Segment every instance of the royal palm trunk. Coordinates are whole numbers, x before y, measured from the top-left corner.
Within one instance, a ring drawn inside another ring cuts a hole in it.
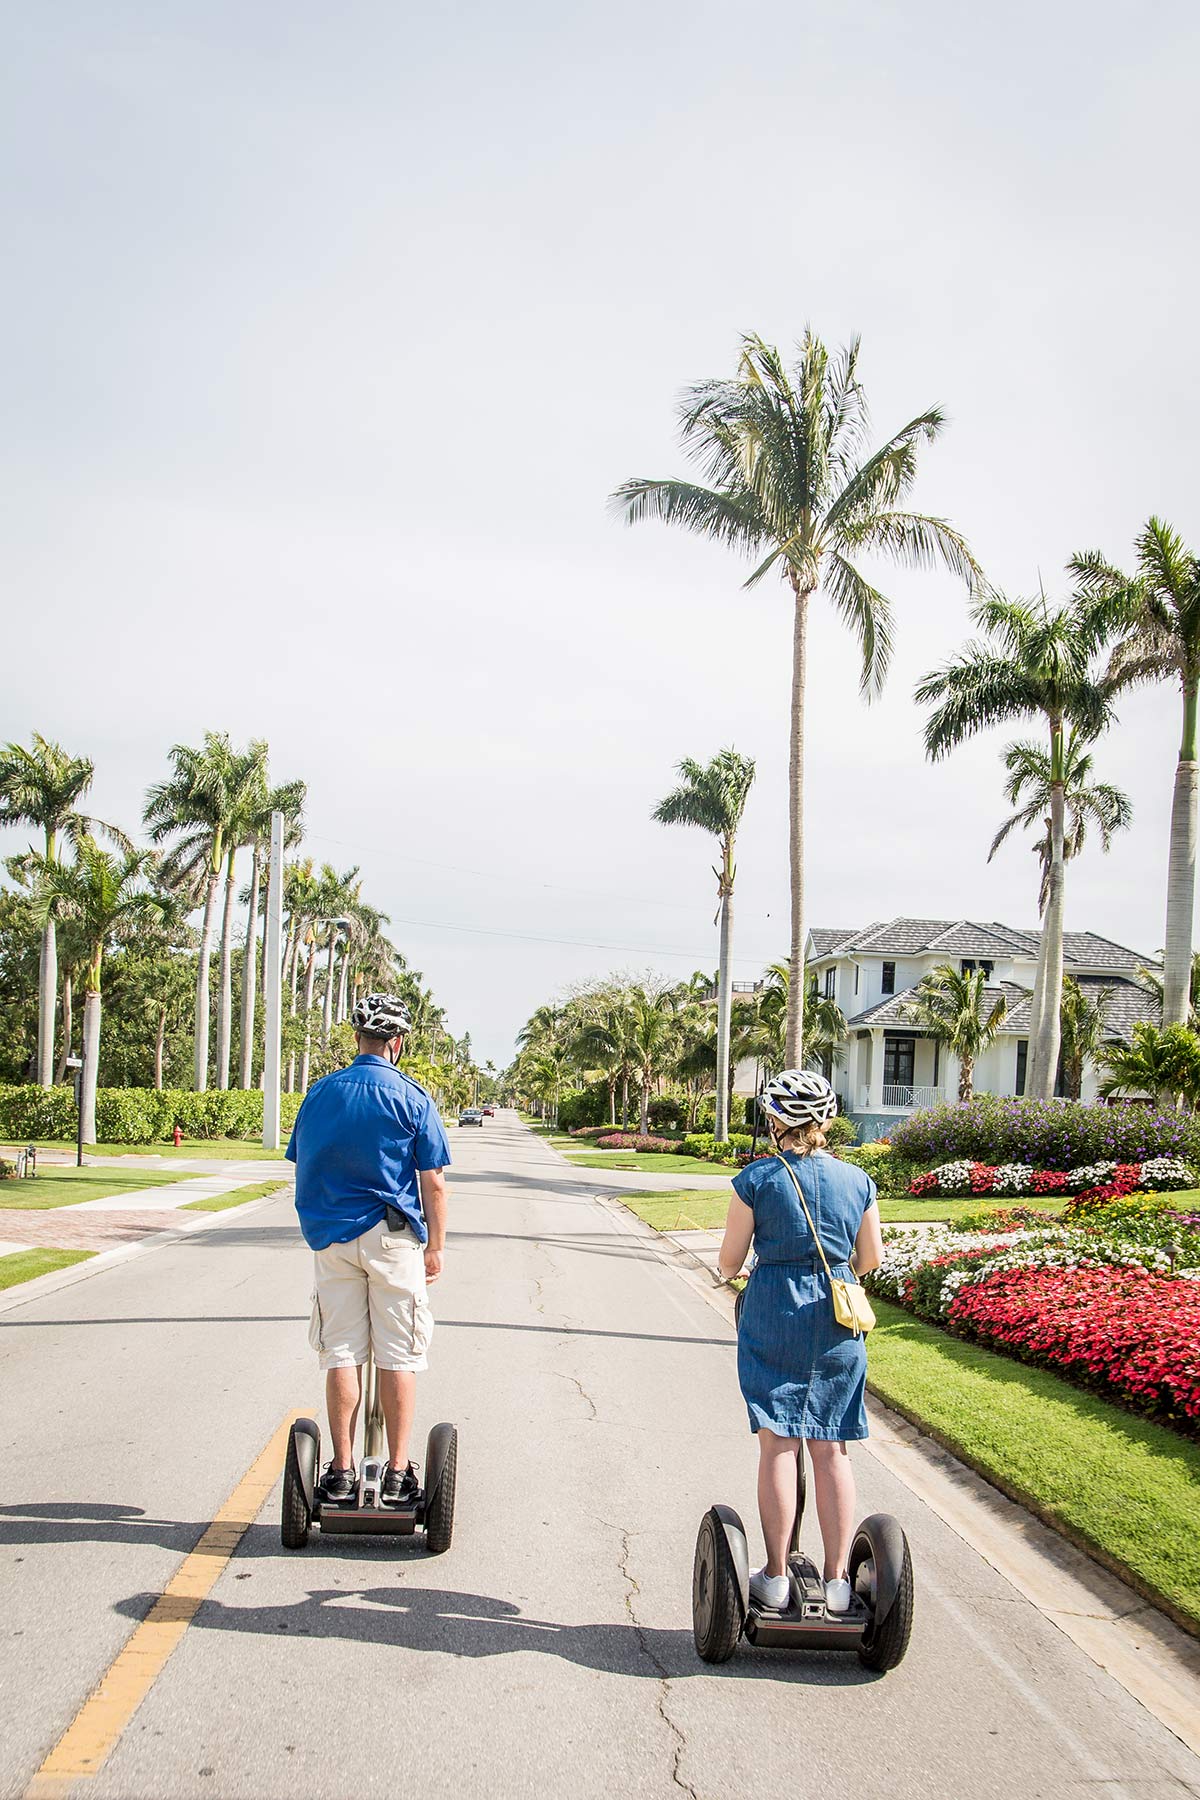
[[[218,859],[208,875],[198,957],[195,1008],[194,1085],[196,1091],[201,1092],[207,1090],[208,1080],[209,1026],[210,1012],[209,979],[210,975],[212,919],[222,859]]]
[[[232,1002],[232,914],[234,894],[234,874],[236,851],[231,849],[227,860],[222,925],[219,953],[219,991],[217,1045],[217,1085],[220,1090],[228,1090],[231,1046]]]
[[[1197,828],[1197,691],[1194,685],[1184,687],[1183,731],[1175,779],[1171,817],[1164,957],[1163,1025],[1188,1024],[1191,1013],[1192,933],[1194,907]]]
[[[789,761],[790,934],[789,985],[786,1045],[788,1067],[801,1067],[803,1054],[803,1014],[805,987],[804,790],[804,732],[808,609],[812,590],[793,581],[795,599]]]
[[[82,1124],[82,1139],[85,1144],[95,1144],[97,1140],[96,1123],[96,1097],[98,1082],[101,1027],[101,997],[98,987],[94,989],[89,985],[85,1000],[83,1020],[83,1062],[81,1092]]]
[[[725,846],[721,891],[717,1026],[717,1057],[714,1134],[716,1141],[726,1141],[729,1134],[730,1039],[733,892],[733,845],[729,843]]]
[[[253,846],[253,859],[242,975],[239,1085],[244,1091],[252,1086],[256,990],[258,977],[258,912],[261,871],[259,845]]]
[[[304,999],[305,1035],[300,1074],[300,1093],[307,1093],[311,1054],[311,1027],[310,1018],[315,977],[317,952],[315,942],[310,949],[306,969]]]
[[[331,925],[327,956],[325,986],[323,999],[322,1042],[323,1046],[327,1046],[329,1041],[333,1012],[334,977],[337,946],[337,929]]]
[[[163,1085],[163,1076],[165,1029],[167,1010],[166,1004],[160,1004],[156,1032],[154,1062],[154,1088],[161,1092]]]
[[[57,974],[56,929],[54,919],[47,918],[42,934],[39,962],[39,995],[37,1061],[37,1083],[44,1088],[52,1087],[54,1076],[54,1026],[57,1001]]]
[[[69,968],[63,979],[62,994],[62,1041],[57,1066],[55,1072],[55,1081],[59,1083],[66,1081],[67,1059],[71,1054],[73,1035],[73,987],[71,974]]]
[[[1045,961],[1041,1013],[1038,1027],[1034,1097],[1044,1100],[1053,1098],[1056,1082],[1061,1030],[1060,1016],[1063,973],[1063,940],[1065,897],[1064,831],[1065,815],[1065,796],[1062,775],[1062,721],[1052,721],[1051,856],[1044,934]]]

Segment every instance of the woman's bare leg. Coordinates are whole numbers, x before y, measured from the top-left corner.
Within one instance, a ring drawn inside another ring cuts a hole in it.
[[[856,1498],[855,1479],[845,1442],[811,1439],[807,1441],[813,1469],[816,1510],[824,1547],[824,1579],[831,1580],[845,1575],[854,1526]]]
[[[765,1428],[760,1428],[757,1433],[760,1456],[758,1479],[758,1502],[766,1552],[766,1574],[775,1578],[786,1574],[789,1544],[796,1516],[797,1496],[797,1458],[801,1450],[801,1440],[780,1437]]]

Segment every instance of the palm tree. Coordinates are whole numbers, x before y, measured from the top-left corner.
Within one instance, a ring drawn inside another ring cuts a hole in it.
[[[255,739],[250,742],[246,750],[234,753],[229,775],[224,898],[219,946],[218,1006],[216,1059],[217,1087],[222,1090],[228,1090],[232,1041],[232,925],[237,851],[254,841],[266,793],[268,745],[265,740]]]
[[[1200,952],[1193,952],[1188,1017],[1185,1022],[1189,1029],[1200,1032]],[[1153,970],[1141,967],[1138,971],[1139,981],[1152,995],[1156,1003],[1160,1025],[1163,1017],[1164,985],[1161,976]]]
[[[805,908],[803,817],[805,697],[809,603],[819,586],[858,641],[862,661],[861,686],[869,696],[881,689],[892,654],[891,604],[861,573],[854,558],[873,551],[905,565],[926,569],[940,562],[971,585],[980,573],[961,535],[942,520],[900,509],[916,478],[919,441],[933,442],[945,423],[939,408],[928,408],[872,453],[865,454],[868,425],[866,398],[858,377],[859,339],[834,356],[809,329],[790,374],[779,352],[756,335],[744,336],[736,378],[703,382],[686,393],[680,411],[682,444],[710,486],[677,479],[632,479],[611,496],[613,507],[628,524],[647,519],[678,525],[760,559],[744,585],[751,586],[777,565],[791,591],[793,608],[789,799],[791,895],[790,999],[786,1050],[789,1063],[799,1066],[803,1033]]]
[[[1103,852],[1108,853],[1115,831],[1129,827],[1133,810],[1127,794],[1107,783],[1092,783],[1093,758],[1086,746],[1087,740],[1074,729],[1067,731],[1063,749],[1064,863],[1078,856],[1086,841],[1089,824],[1097,827]],[[1043,746],[1025,740],[1008,746],[1004,759],[1008,775],[1004,790],[1007,801],[1018,808],[998,829],[988,854],[989,862],[1014,829],[1043,826],[1042,835],[1033,847],[1040,863],[1039,917],[1045,910],[1049,889],[1052,854],[1051,810],[1053,782],[1050,759]]]
[[[1137,573],[1130,579],[1094,551],[1075,557],[1069,566],[1087,593],[1109,600],[1126,612],[1132,622],[1130,631],[1113,652],[1109,674],[1120,688],[1148,681],[1178,681],[1183,703],[1182,733],[1175,774],[1170,832],[1164,960],[1164,1021],[1182,1024],[1188,1019],[1192,957],[1197,845],[1198,707],[1200,700],[1200,557],[1186,549],[1181,538],[1164,521],[1152,516],[1136,541]]]
[[[834,1065],[842,1061],[848,1034],[847,1019],[833,996],[817,995],[811,1002],[810,1024],[805,1043],[807,1066],[819,1068],[829,1076]]]
[[[1107,1039],[1106,1020],[1113,993],[1111,988],[1101,989],[1091,1001],[1073,978],[1064,977],[1061,1006],[1061,1046],[1060,1059],[1065,1097],[1074,1100],[1081,1099],[1083,1073],[1086,1061],[1098,1062]]]
[[[1138,1021],[1132,1026],[1130,1043],[1114,1042],[1102,1049],[1100,1060],[1107,1073],[1098,1090],[1105,1097],[1121,1093],[1152,1094],[1163,1104],[1178,1107],[1200,1104],[1200,1037],[1183,1025],[1173,1023],[1161,1028]]]
[[[247,820],[252,857],[251,879],[247,901],[247,922],[242,975],[239,1085],[244,1090],[252,1087],[255,1010],[258,975],[258,917],[264,855],[269,851],[272,815],[278,810],[284,817],[284,851],[299,844],[302,831],[302,814],[307,792],[305,783],[296,781],[271,789],[267,787],[265,766],[264,781],[257,805],[249,809]]]
[[[730,1013],[732,966],[732,925],[736,838],[755,771],[755,763],[730,748],[720,751],[705,767],[687,757],[677,765],[683,782],[655,806],[652,817],[660,823],[697,826],[718,838],[721,864],[713,870],[717,880],[718,916],[720,925],[717,1027],[716,1090],[714,1137],[720,1142],[728,1139],[728,1099],[730,1056]]]
[[[627,1007],[616,993],[596,997],[588,1004],[581,1019],[571,1047],[584,1067],[597,1069],[604,1080],[608,1096],[610,1124],[616,1125],[616,1092],[623,1075],[627,1078],[632,1059],[630,1032],[631,1023]]]
[[[96,1143],[96,1101],[101,1035],[101,987],[103,956],[108,943],[128,941],[160,914],[159,903],[143,884],[156,861],[153,851],[141,850],[114,855],[101,849],[92,837],[81,836],[72,865],[41,858],[38,910],[76,921],[88,947],[83,1028],[83,1061],[81,1103],[83,1142]]]
[[[193,1078],[196,1091],[205,1091],[208,1083],[211,941],[216,893],[227,853],[231,825],[234,821],[238,770],[236,756],[227,733],[206,732],[201,748],[176,744],[169,753],[174,772],[169,779],[149,788],[143,817],[155,845],[174,837],[175,841],[162,866],[165,880],[189,894],[195,904],[203,906],[196,980],[195,1033]]]
[[[42,862],[48,867],[57,861],[59,835],[67,831],[75,835],[95,829],[94,822],[76,813],[76,806],[93,781],[94,766],[90,759],[70,757],[60,745],[33,732],[31,750],[10,741],[0,752],[0,823],[32,825],[43,832]],[[36,1076],[38,1084],[48,1089],[54,1082],[54,1039],[57,998],[57,953],[55,916],[52,911],[45,911],[40,956]]]
[[[649,1129],[649,1103],[654,1081],[668,1059],[674,1044],[677,1028],[667,997],[662,994],[653,994],[644,987],[636,986],[629,991],[629,1050],[640,1088],[639,1130],[644,1135]]]
[[[1032,1053],[1029,1086],[1034,1098],[1051,1099],[1056,1081],[1060,1032],[1059,1015],[1063,968],[1066,741],[1072,725],[1088,738],[1098,735],[1111,716],[1111,685],[1093,671],[1092,663],[1115,629],[1117,614],[1112,602],[1076,595],[1069,604],[1051,608],[1045,599],[1028,603],[991,594],[975,603],[971,616],[987,638],[970,642],[958,656],[923,679],[916,689],[917,702],[934,706],[924,732],[927,755],[935,761],[978,732],[1017,718],[1041,715],[1047,725],[1050,816],[1049,880],[1031,1027]]]
[[[992,1045],[1007,1015],[1007,1002],[1001,994],[987,1011],[987,978],[982,970],[962,972],[948,963],[935,968],[922,981],[912,1000],[906,1003],[906,1017],[949,1050],[959,1060],[959,1100],[964,1103],[972,1098],[974,1067],[979,1055]]]

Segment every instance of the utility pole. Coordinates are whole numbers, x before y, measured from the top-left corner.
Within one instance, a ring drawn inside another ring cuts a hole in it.
[[[266,1149],[280,1149],[282,975],[283,813],[275,810],[271,816],[270,858],[268,872],[264,958],[264,1001],[263,1145]]]

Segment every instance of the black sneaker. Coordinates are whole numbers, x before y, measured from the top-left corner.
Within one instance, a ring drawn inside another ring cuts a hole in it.
[[[413,1465],[410,1461],[403,1473],[389,1462],[383,1478],[382,1498],[389,1503],[409,1504],[415,1501],[419,1492],[419,1486]]]
[[[336,1468],[331,1458],[318,1487],[318,1494],[321,1499],[329,1501],[343,1501],[353,1498],[356,1490],[357,1478],[353,1466],[343,1469]]]

